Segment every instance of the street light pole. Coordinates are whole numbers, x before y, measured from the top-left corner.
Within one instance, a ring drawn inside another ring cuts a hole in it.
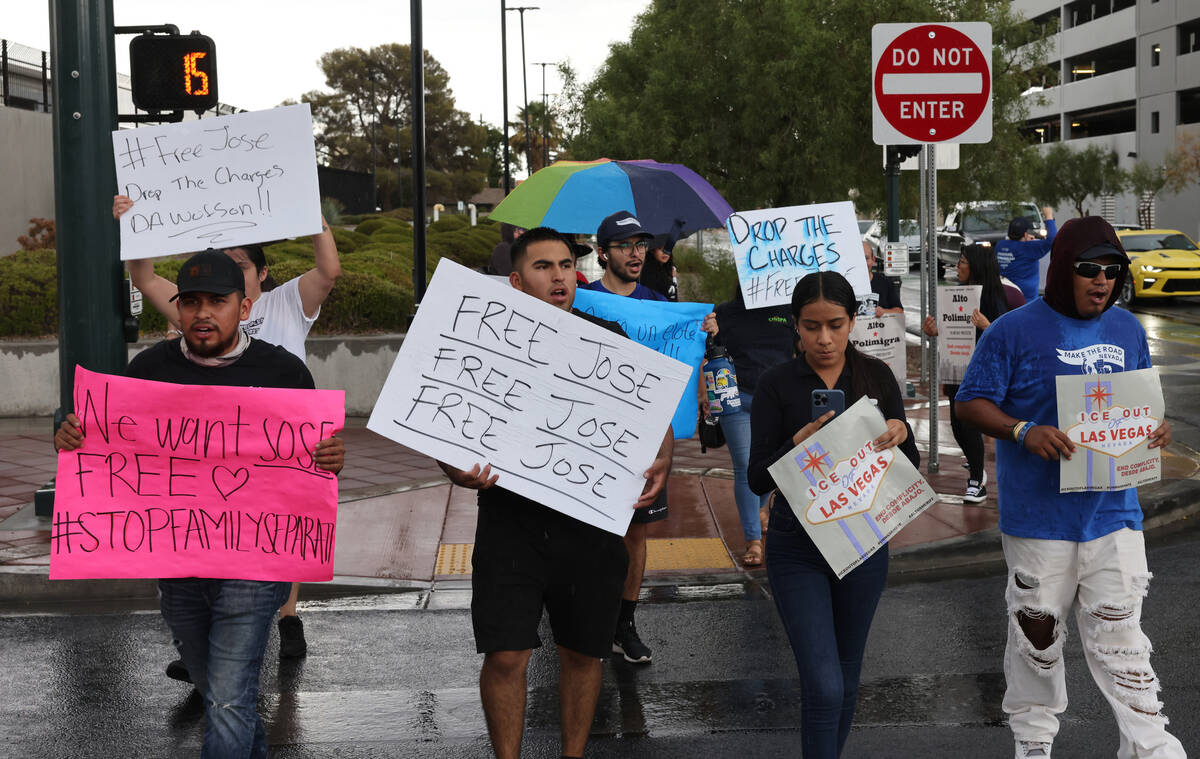
[[[377,111],[375,92],[375,71],[369,70],[368,74],[371,84],[371,103],[372,115],[371,124],[371,173],[372,179],[371,202],[371,213],[375,213],[378,207],[376,169],[376,133]]]
[[[507,9],[519,12],[520,16],[522,59],[522,71],[524,98],[524,124],[526,148],[527,173],[532,174],[531,147],[528,112],[527,72],[524,27],[524,11],[539,10],[537,6],[522,6]]]
[[[503,172],[502,185],[505,196],[511,191],[510,159],[508,127],[507,55],[506,50],[506,13],[505,0],[500,0],[501,18],[502,60],[502,81],[503,113],[502,117],[503,141],[502,147],[503,153]]]
[[[547,102],[546,82],[545,79],[547,66],[556,64],[544,62],[536,62],[531,65],[537,65],[542,67],[542,96],[543,112],[542,116],[543,158],[543,166],[549,165],[548,131],[549,117]]]

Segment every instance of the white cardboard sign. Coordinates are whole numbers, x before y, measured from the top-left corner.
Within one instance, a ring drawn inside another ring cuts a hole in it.
[[[848,201],[736,212],[726,220],[746,308],[751,309],[790,303],[793,290],[798,281],[812,272],[828,270],[837,271],[847,278],[860,300],[871,290],[853,205]]]
[[[839,579],[866,560],[893,536],[937,500],[937,494],[903,453],[896,448],[876,451],[871,443],[887,429],[885,419],[866,396],[769,467],[770,473],[798,519]]]
[[[885,313],[878,317],[872,316],[858,316],[850,337],[851,341],[859,351],[884,361],[891,370],[901,388],[905,386],[907,374],[905,331],[905,318],[903,314],[893,313]]]
[[[1148,448],[1148,437],[1164,420],[1164,403],[1158,368],[1102,374],[1056,376],[1059,426],[1077,446],[1070,460],[1060,457],[1060,492],[1121,490],[1161,480],[1161,448]]]
[[[970,320],[973,311],[979,308],[982,287],[977,285],[937,287],[937,315],[939,374],[941,381],[952,384],[961,382],[976,345],[976,329]]]
[[[465,471],[488,463],[499,476],[497,485],[606,531],[624,536],[645,481],[644,472],[654,460],[693,368],[447,259],[441,260],[372,412],[367,429]]]
[[[120,218],[122,261],[274,240],[320,233],[320,203],[310,109],[307,103],[269,110],[112,132],[119,193],[131,197],[135,205]]]

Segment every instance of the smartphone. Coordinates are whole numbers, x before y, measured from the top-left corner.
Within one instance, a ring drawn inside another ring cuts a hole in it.
[[[822,389],[814,389],[811,394],[811,419],[815,420],[831,410],[835,412],[835,417],[845,411],[845,399],[844,392],[839,389],[826,390]]]

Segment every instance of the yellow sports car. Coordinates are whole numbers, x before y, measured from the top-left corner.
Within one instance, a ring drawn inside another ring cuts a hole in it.
[[[1169,297],[1179,295],[1200,295],[1200,248],[1181,231],[1166,229],[1148,229],[1144,230],[1119,230],[1117,234],[1131,259],[1130,276],[1126,277],[1121,300],[1127,304],[1144,297]]]

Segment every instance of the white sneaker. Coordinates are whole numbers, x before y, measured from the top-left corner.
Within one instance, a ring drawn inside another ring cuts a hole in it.
[[[974,480],[969,480],[963,498],[963,502],[976,503],[980,503],[986,500],[987,494],[986,488],[978,481]]]
[[[1052,744],[1050,742],[1024,741],[1016,740],[1015,755],[1016,759],[1050,759],[1051,755],[1051,748]]]

